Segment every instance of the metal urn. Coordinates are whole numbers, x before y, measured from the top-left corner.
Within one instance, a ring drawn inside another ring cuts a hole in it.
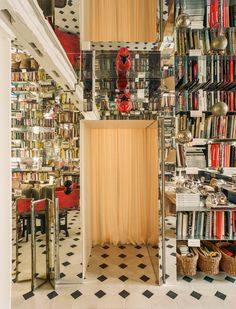
[[[212,44],[212,49],[215,51],[222,52],[226,49],[228,42],[228,41],[225,35],[223,34],[221,34],[217,36],[213,39]]]
[[[225,102],[221,101],[220,101],[216,103],[215,103],[212,108],[211,110],[213,115],[216,116],[225,116],[227,114],[228,110],[228,106]]]
[[[177,134],[176,139],[178,143],[182,144],[186,144],[192,141],[193,140],[192,133],[188,130],[180,130]]]
[[[184,13],[181,13],[176,19],[176,28],[184,29],[185,28],[189,28],[191,25],[191,20],[188,14]]]

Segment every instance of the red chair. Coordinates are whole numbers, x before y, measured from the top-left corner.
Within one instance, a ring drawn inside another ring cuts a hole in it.
[[[22,223],[23,225],[22,233],[22,237],[24,237],[26,232],[26,241],[28,241],[28,235],[30,231],[30,208],[32,199],[30,198],[18,198],[16,201],[16,227],[17,239],[18,237],[18,233],[19,223],[23,222]]]
[[[61,219],[60,222],[60,231],[63,230],[65,231],[67,237],[69,236],[67,222],[68,224],[67,215],[67,211],[71,209],[78,209],[79,205],[79,190],[75,189],[69,194],[65,194],[64,191],[55,191],[55,198],[58,198],[59,208],[59,210],[60,220],[62,217],[65,218],[65,224],[61,224]]]
[[[65,194],[64,191],[55,191],[55,197],[58,198],[59,202],[59,209],[78,209],[79,207],[79,190],[74,188],[70,194]]]

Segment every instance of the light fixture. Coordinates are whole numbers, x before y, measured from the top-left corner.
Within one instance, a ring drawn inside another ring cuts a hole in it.
[[[228,41],[224,33],[223,32],[223,24],[222,26],[223,20],[223,0],[221,0],[220,4],[220,8],[219,25],[219,31],[217,36],[215,37],[214,38],[212,42],[212,49],[217,52],[219,53],[223,53],[227,46],[228,42]]]
[[[191,25],[191,20],[189,15],[185,13],[184,12],[184,5],[183,0],[180,0],[179,3],[179,14],[176,19],[176,28],[182,29],[189,28]]]
[[[227,114],[228,110],[228,106],[225,102],[221,101],[220,101],[216,103],[212,106],[212,107],[211,111],[214,116],[225,116]]]
[[[185,129],[186,130],[180,130],[177,134],[176,139],[179,144],[186,144],[192,141],[193,139],[192,134],[189,130]]]

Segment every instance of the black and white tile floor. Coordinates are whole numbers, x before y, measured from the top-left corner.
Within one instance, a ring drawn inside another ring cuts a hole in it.
[[[134,309],[191,308],[224,308],[231,309],[236,308],[236,279],[222,273],[216,277],[207,276],[201,272],[194,278],[185,276],[176,281],[175,250],[175,217],[168,217],[166,221],[167,232],[166,237],[167,263],[167,285],[155,286],[156,278],[152,267],[158,267],[158,256],[156,247],[152,247],[124,245],[119,247],[108,245],[93,248],[86,279],[83,284],[79,284],[81,268],[78,264],[78,247],[80,242],[79,217],[79,212],[71,212],[69,216],[69,223],[71,237],[67,238],[61,235],[61,276],[63,280],[73,279],[78,284],[68,285],[59,285],[55,292],[49,285],[45,285],[35,292],[30,292],[30,283],[13,283],[12,290],[12,309],[67,308],[94,309],[99,308]]]

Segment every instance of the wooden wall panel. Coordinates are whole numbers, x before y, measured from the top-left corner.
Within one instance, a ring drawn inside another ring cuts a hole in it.
[[[157,21],[156,17],[157,13],[157,0],[84,0],[82,5],[83,23],[83,34],[82,36],[84,41],[105,42],[111,41],[112,42],[153,42],[156,40],[157,32]]]

